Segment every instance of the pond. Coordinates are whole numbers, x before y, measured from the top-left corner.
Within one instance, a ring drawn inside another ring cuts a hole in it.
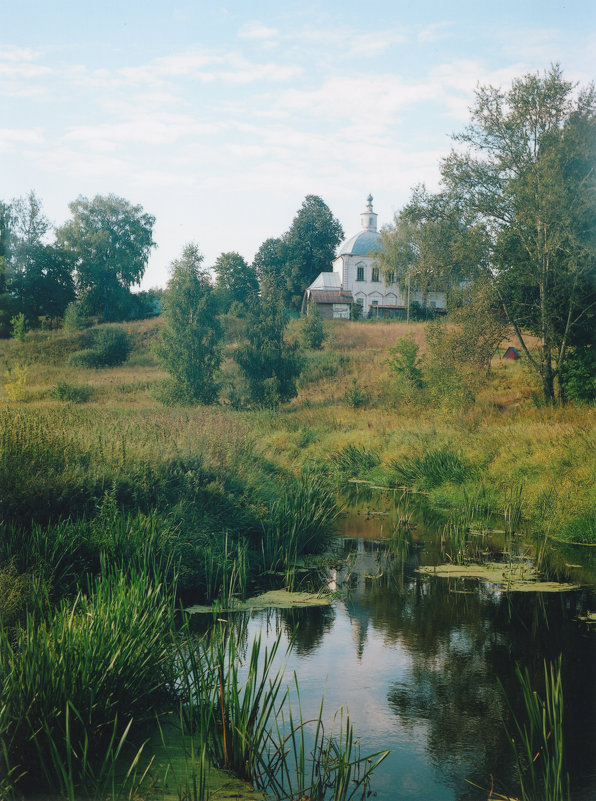
[[[596,608],[591,548],[578,557],[576,550],[541,552],[542,568],[553,577],[578,583],[580,588],[561,592],[507,591],[503,586],[476,578],[447,578],[418,573],[419,566],[445,561],[445,542],[419,526],[387,542],[387,518],[382,514],[354,514],[345,520],[337,546],[346,563],[331,574],[331,587],[339,592],[330,607],[254,611],[248,621],[249,634],[262,633],[265,643],[272,643],[280,631],[287,641],[297,627],[295,645],[285,665],[290,677],[295,670],[300,688],[303,717],[316,716],[323,695],[328,721],[339,707],[347,708],[364,754],[390,748],[390,755],[377,770],[372,784],[380,801],[445,801],[486,799],[491,791],[518,794],[515,761],[504,728],[513,722],[505,695],[516,712],[521,711],[521,691],[514,667],[528,668],[534,687],[541,693],[544,686],[544,663],[563,655],[565,741],[574,801],[593,801],[596,797],[596,626],[585,617]],[[502,534],[484,535],[482,550],[492,556],[505,550],[528,563],[533,559],[523,537],[505,546]]]

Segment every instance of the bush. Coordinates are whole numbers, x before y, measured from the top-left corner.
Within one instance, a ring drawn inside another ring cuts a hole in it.
[[[90,385],[79,385],[71,384],[61,381],[51,391],[51,397],[57,400],[78,403],[83,403],[88,401],[92,395],[94,390]]]
[[[365,390],[360,388],[355,378],[353,378],[351,384],[346,393],[345,398],[346,403],[353,409],[366,407],[370,400],[370,394]]]
[[[432,449],[420,456],[415,456],[403,462],[392,461],[391,466],[396,475],[396,483],[408,486],[415,486],[421,489],[430,489],[438,486],[447,481],[462,483],[472,475],[473,467],[468,461],[448,447]]]
[[[325,336],[322,320],[316,303],[309,302],[306,315],[303,317],[299,336],[302,345],[307,348],[316,349],[321,349]]]
[[[123,364],[127,359],[131,350],[131,344],[127,332],[120,328],[110,327],[100,329],[97,334],[94,347],[73,353],[69,359],[69,364],[78,367],[92,368],[111,367]]]

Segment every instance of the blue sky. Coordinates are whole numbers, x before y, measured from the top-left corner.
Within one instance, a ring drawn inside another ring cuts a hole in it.
[[[154,234],[157,243],[142,286],[164,286],[170,263],[190,240],[198,243],[210,266],[221,252],[238,251],[249,261],[263,240],[284,233],[307,194],[320,194],[341,222],[347,237],[356,232],[368,192],[372,192],[380,224],[390,222],[418,182],[437,188],[439,159],[450,150],[450,135],[464,128],[478,83],[508,87],[512,79],[559,61],[567,78],[585,84],[593,79],[596,48],[596,3],[587,0],[526,2],[421,2],[329,0],[325,2],[126,0],[96,2],[63,0],[0,0],[0,200],[36,192],[52,222],[60,226],[69,216],[68,204],[78,196],[115,193],[157,216]]]

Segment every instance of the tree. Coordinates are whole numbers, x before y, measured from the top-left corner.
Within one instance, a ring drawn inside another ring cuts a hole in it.
[[[306,314],[303,316],[300,331],[300,336],[301,342],[304,347],[315,349],[320,349],[324,343],[325,335],[322,320],[317,304],[312,301],[308,303]]]
[[[528,74],[515,81],[508,92],[491,86],[477,89],[471,124],[456,139],[467,148],[453,153],[442,163],[442,177],[447,194],[458,198],[467,219],[484,231],[487,245],[484,275],[493,285],[503,309],[532,368],[540,375],[545,401],[555,402],[555,381],[563,372],[571,349],[584,346],[593,335],[596,305],[594,166],[596,159],[596,95],[592,86],[577,92],[572,84],[564,80],[558,65],[543,74]],[[527,346],[526,332],[540,336],[541,344],[538,354]]]
[[[166,386],[166,400],[187,403],[213,403],[217,399],[218,389],[216,381],[216,374],[221,362],[220,339],[221,335],[213,289],[207,272],[203,267],[203,258],[196,244],[190,243],[184,247],[181,258],[171,264],[171,274],[164,300],[163,321],[160,343],[157,348],[158,356],[171,376],[171,380]]]
[[[227,313],[234,302],[243,306],[249,306],[258,295],[259,285],[254,267],[249,266],[243,257],[235,252],[221,253],[215,263],[213,268],[216,275],[216,287],[219,297],[221,311]]]
[[[124,199],[114,195],[98,196],[91,200],[81,196],[69,206],[74,218],[57,231],[57,241],[72,257],[77,273],[77,284],[88,313],[102,314],[104,320],[112,319],[119,304],[122,312],[130,295],[129,288],[140,281],[144,274],[151,248],[155,246],[152,235],[155,218],[144,212],[141,206],[134,206]]]
[[[412,198],[406,207],[395,216],[392,224],[381,229],[381,245],[375,254],[384,275],[392,278],[408,298],[408,321],[410,317],[410,289],[420,291],[425,295],[432,289],[445,291],[449,294],[458,286],[464,276],[469,280],[477,275],[485,262],[486,240],[484,228],[476,223],[467,219],[457,197],[448,193],[430,194],[422,185],[414,190]]]
[[[285,288],[286,284],[285,273],[286,261],[285,244],[283,238],[269,238],[262,243],[255,255],[252,265],[258,280],[262,286],[266,281],[272,283],[281,288]]]
[[[281,291],[274,281],[265,281],[261,294],[248,313],[247,342],[233,353],[233,357],[243,372],[247,382],[249,398],[254,404],[264,406],[275,406],[280,402],[287,401],[297,395],[296,381],[300,373],[301,366],[296,344],[289,344],[284,338],[286,319]]]
[[[291,303],[296,308],[300,308],[304,291],[321,272],[330,271],[337,247],[345,236],[340,223],[332,214],[329,208],[319,196],[307,195],[284,238],[286,267],[285,274],[287,287],[291,297]]]
[[[27,197],[14,199],[9,207],[5,205],[0,215],[4,219],[0,222],[2,245],[1,261],[4,265],[5,288],[9,295],[11,310],[25,315],[28,326],[36,326],[40,317],[61,317],[66,307],[74,298],[73,265],[63,249],[44,241],[51,227],[50,220],[43,214],[41,203],[32,191]]]

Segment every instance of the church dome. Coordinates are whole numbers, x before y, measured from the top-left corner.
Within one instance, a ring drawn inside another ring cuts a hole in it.
[[[361,215],[361,222],[362,230],[344,242],[338,252],[338,256],[345,255],[356,255],[367,256],[371,250],[379,249],[381,242],[381,236],[377,229],[377,214],[373,212],[372,199],[372,194],[367,197],[367,204],[366,209]]]
[[[381,240],[381,235],[377,232],[361,231],[344,242],[339,250],[338,255],[368,255],[371,250],[379,248]]]

